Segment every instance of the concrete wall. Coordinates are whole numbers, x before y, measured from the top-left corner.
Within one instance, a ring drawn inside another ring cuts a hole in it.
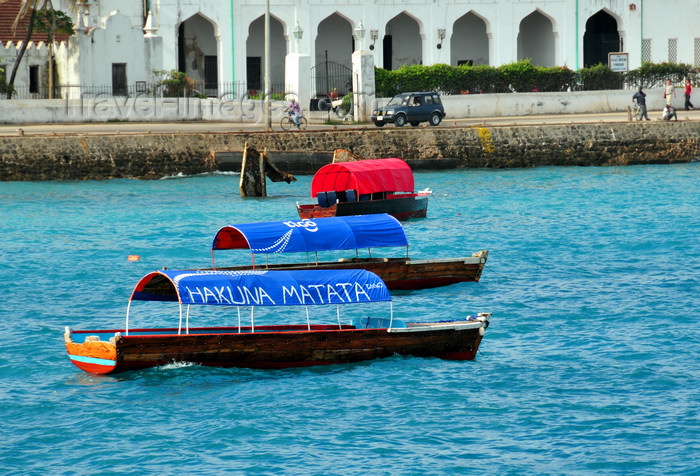
[[[445,96],[443,99],[448,121],[451,118],[469,118],[495,116],[511,116],[549,114],[570,114],[619,112],[626,111],[628,106],[632,105],[633,90],[609,90],[607,91],[520,93],[484,94],[476,94],[453,96]],[[665,103],[663,98],[661,89],[645,91],[647,95],[647,106],[649,111],[662,110]],[[684,99],[680,89],[674,103],[678,108],[682,107]]]
[[[289,141],[289,133],[279,132],[202,133],[190,134],[131,134],[0,137],[0,181],[131,178],[154,179],[169,175],[202,173],[218,170],[236,170],[235,162],[246,142],[259,150],[267,149],[269,157],[280,169],[295,174],[311,174],[330,159],[333,149],[345,148],[364,158],[401,157],[415,168],[489,167],[493,168],[559,165],[619,165],[688,162],[700,158],[700,121],[654,121],[641,123],[605,123],[504,127],[454,127],[405,129],[356,129],[295,132],[293,141]]]
[[[0,101],[0,122],[11,123],[105,122],[117,120],[154,122],[192,120],[209,120],[254,123],[263,123],[262,102],[241,99],[155,98],[146,94],[133,97],[86,97],[81,99],[47,100],[22,100]],[[623,112],[632,104],[632,90],[612,90],[608,91],[541,93],[484,94],[449,96],[442,97],[448,119],[524,115]],[[663,109],[664,100],[660,89],[646,91],[649,112]],[[285,103],[272,101],[273,117],[280,119]],[[680,89],[674,103],[679,109],[683,104],[683,95]],[[373,105],[387,103],[387,98],[372,101]]]

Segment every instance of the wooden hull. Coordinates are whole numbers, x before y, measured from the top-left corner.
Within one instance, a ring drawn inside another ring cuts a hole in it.
[[[188,363],[218,367],[283,368],[350,363],[388,357],[396,354],[420,357],[435,357],[454,360],[473,360],[488,324],[488,314],[483,320],[459,321],[447,323],[429,323],[409,324],[407,328],[383,329],[357,329],[352,326],[313,325],[309,331],[305,326],[272,326],[256,328],[255,333],[244,327],[240,333],[237,328],[206,328],[190,329],[189,334],[177,334],[177,329],[134,329],[127,335],[112,337],[112,342],[96,341],[100,334],[116,331],[66,331],[65,338],[67,351],[72,362],[87,373],[106,374],[176,363]],[[99,334],[89,338],[89,342],[80,344],[72,341],[74,334]]]
[[[285,270],[296,269],[366,269],[378,275],[386,284],[389,290],[410,290],[425,289],[449,285],[461,282],[478,282],[488,257],[488,251],[484,250],[473,254],[471,257],[425,260],[413,260],[406,258],[369,258],[347,259],[339,261],[311,263],[293,263],[258,265],[255,269]],[[216,269],[223,271],[243,270],[252,269],[248,266],[237,266],[235,267],[221,267]]]
[[[428,200],[428,195],[422,196],[411,195],[406,197],[399,197],[366,201],[342,202],[336,204],[330,207],[322,207],[319,205],[298,205],[297,210],[301,219],[309,219],[336,216],[344,216],[386,213],[393,216],[397,219],[402,221],[412,218],[422,218],[427,216]]]

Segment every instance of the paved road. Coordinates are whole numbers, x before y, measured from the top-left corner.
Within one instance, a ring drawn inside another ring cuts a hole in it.
[[[256,123],[222,122],[199,121],[197,122],[126,122],[59,124],[0,124],[0,136],[74,134],[117,134],[150,133],[207,132],[223,132],[262,131],[266,129],[264,124]],[[489,117],[462,119],[445,119],[439,127],[455,127],[476,126],[555,124],[606,122],[628,122],[628,116],[626,112],[620,113],[552,115],[512,116],[504,117]],[[309,119],[309,129],[318,130],[327,130],[335,128],[376,128],[371,124],[358,124],[342,123],[331,114],[330,118],[335,120],[335,124],[326,124],[327,113],[311,112]],[[690,111],[678,110],[679,120],[700,120],[700,111]],[[651,120],[659,120],[660,112],[650,111]],[[276,120],[272,128],[274,132],[281,130]],[[387,124],[384,129],[396,127]],[[420,127],[430,127],[423,123]]]

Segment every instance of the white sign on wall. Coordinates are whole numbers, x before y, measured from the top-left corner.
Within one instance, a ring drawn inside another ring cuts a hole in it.
[[[608,62],[610,69],[614,72],[628,72],[628,53],[616,52],[618,53],[608,53]]]

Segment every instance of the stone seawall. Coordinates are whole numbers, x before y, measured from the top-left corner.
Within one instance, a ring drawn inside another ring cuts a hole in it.
[[[333,150],[344,147],[365,158],[402,157],[416,169],[459,168],[495,168],[575,165],[594,166],[689,162],[700,158],[700,121],[654,122],[648,123],[595,123],[476,127],[447,127],[339,129],[298,132],[265,132],[212,133],[68,135],[0,137],[0,181],[100,179],[121,178],[154,179],[169,175],[203,173],[218,170],[239,170],[240,155],[246,142],[261,151],[267,149],[269,158],[281,169],[294,174],[310,174],[329,161]]]

